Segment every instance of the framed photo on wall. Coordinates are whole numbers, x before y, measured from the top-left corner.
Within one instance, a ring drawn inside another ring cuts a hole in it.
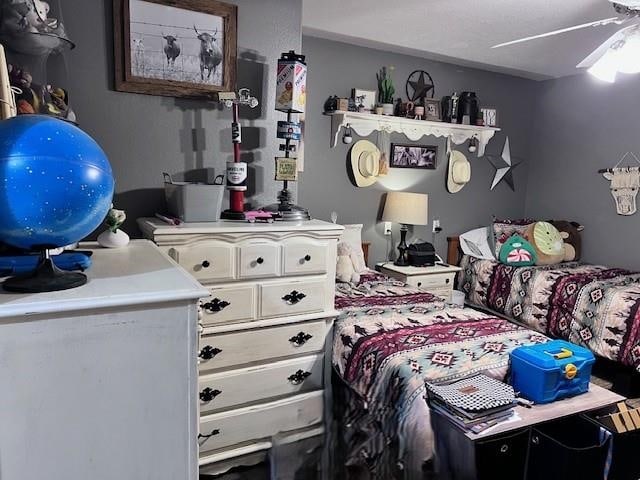
[[[117,91],[178,97],[211,98],[220,91],[236,91],[237,21],[237,6],[213,0],[113,0],[114,22],[115,85]]]
[[[394,144],[391,145],[391,155],[390,168],[410,168],[435,170],[437,165],[437,159],[438,147],[429,145]]]

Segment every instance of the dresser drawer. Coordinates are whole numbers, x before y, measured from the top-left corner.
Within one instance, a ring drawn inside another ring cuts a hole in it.
[[[204,326],[214,325],[218,323],[248,320],[252,320],[256,318],[256,286],[246,286],[244,287],[214,288],[210,290],[211,296],[200,301],[200,306],[202,310],[202,317],[201,321]]]
[[[297,275],[326,273],[327,269],[327,262],[328,244],[323,242],[318,242],[310,240],[293,240],[283,245],[284,257],[284,275]]]
[[[307,354],[323,350],[328,326],[326,320],[321,320],[295,324],[222,334],[202,335],[200,342],[200,349],[199,353],[200,361],[199,367],[201,372],[216,369],[224,368],[295,355]]]
[[[199,442],[201,454],[252,440],[269,439],[276,433],[304,428],[320,423],[323,417],[323,391],[318,391],[299,395],[285,399],[230,411],[213,414],[201,417],[200,424],[200,437]]]
[[[284,316],[321,311],[324,309],[326,294],[326,282],[321,280],[319,281],[307,281],[280,283],[261,285],[260,315],[264,317]]]
[[[408,284],[428,290],[433,289],[446,289],[453,288],[455,273],[446,273],[442,274],[418,275],[408,277],[406,281]]]
[[[200,413],[204,414],[248,403],[286,395],[291,395],[321,389],[323,385],[323,355],[314,355],[219,373],[199,376],[199,387]]]
[[[234,259],[234,246],[218,242],[203,242],[192,246],[174,247],[169,249],[169,255],[186,270],[197,279],[202,282],[214,280],[219,280],[232,279],[234,275],[233,269]]]
[[[239,246],[239,278],[254,278],[279,276],[280,256],[280,246],[274,243],[257,243],[253,244],[247,244]]]

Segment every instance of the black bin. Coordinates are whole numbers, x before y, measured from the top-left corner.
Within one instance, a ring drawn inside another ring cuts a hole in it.
[[[495,480],[499,478],[514,480],[524,479],[525,475],[525,470],[528,444],[530,433],[528,429],[524,429],[516,432],[485,440],[477,441],[475,450],[477,475],[477,480]]]
[[[527,480],[565,480],[573,478],[583,480],[603,480],[605,468],[609,447],[610,439],[602,435],[600,427],[582,416],[574,416],[534,427],[531,434],[527,476]]]
[[[617,433],[612,421],[607,417],[608,414],[618,412],[617,406],[611,406],[598,410],[583,414],[584,417],[599,427],[603,427],[612,433],[612,460],[608,480],[636,480],[640,478],[640,460],[638,457],[640,454],[640,430],[635,430],[623,433]]]

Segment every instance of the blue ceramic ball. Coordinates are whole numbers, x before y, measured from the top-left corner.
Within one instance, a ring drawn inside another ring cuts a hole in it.
[[[103,150],[88,134],[72,124],[52,117],[40,115],[24,115],[0,122],[0,242],[23,249],[36,249],[60,247],[82,240],[100,225],[105,218],[110,208],[114,191],[114,181],[110,164]]]

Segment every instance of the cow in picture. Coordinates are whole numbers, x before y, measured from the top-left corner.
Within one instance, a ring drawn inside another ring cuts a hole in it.
[[[194,24],[194,29],[201,44],[199,57],[200,59],[200,67],[201,79],[203,82],[205,78],[204,74],[205,68],[207,71],[207,81],[211,78],[212,73],[214,73],[222,61],[222,52],[217,43],[216,34],[217,36],[217,29],[212,36],[210,33],[199,33]]]
[[[139,74],[144,74],[145,66],[145,47],[142,38],[138,39],[132,39],[133,60],[132,63],[136,67]]]
[[[168,66],[175,66],[176,59],[180,56],[181,50],[180,44],[177,42],[177,38],[171,35],[163,35],[164,40],[165,38],[166,44],[164,47],[164,52],[166,56]]]

